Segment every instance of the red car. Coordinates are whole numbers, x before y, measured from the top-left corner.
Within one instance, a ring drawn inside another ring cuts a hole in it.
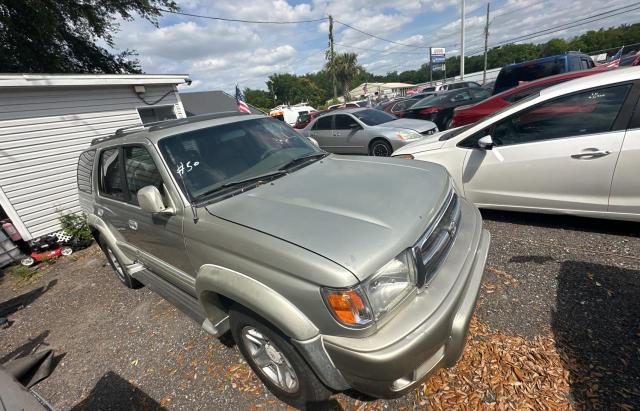
[[[454,111],[451,127],[458,127],[473,123],[493,113],[543,89],[569,80],[600,73],[612,69],[607,67],[597,67],[591,69],[579,71],[574,71],[543,78],[533,81],[525,83],[495,95],[476,104],[457,107]]]
[[[297,119],[295,124],[294,124],[293,128],[298,129],[302,129],[306,127],[311,121],[321,114],[322,114],[329,110],[323,110],[319,111],[315,111],[308,113],[304,114],[300,114]]]

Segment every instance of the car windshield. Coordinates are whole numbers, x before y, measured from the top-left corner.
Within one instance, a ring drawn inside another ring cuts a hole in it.
[[[170,169],[190,200],[194,201],[213,193],[228,186],[238,187],[237,182],[277,172],[297,158],[324,153],[290,127],[272,118],[258,118],[195,130],[161,139],[158,144],[161,152]]]
[[[389,122],[397,119],[397,118],[383,111],[372,109],[368,109],[350,113],[368,126],[373,126]]]

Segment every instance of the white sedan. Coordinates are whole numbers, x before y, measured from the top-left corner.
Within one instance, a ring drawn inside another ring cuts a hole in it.
[[[458,190],[479,207],[486,208],[561,214],[570,214],[591,217],[640,221],[640,67],[632,67],[581,78],[548,88],[473,124],[435,134],[400,148],[392,154],[396,157],[434,162],[447,168]]]

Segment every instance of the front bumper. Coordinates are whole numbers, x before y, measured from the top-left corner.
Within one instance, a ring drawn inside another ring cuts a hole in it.
[[[469,324],[475,305],[482,279],[490,241],[490,234],[482,228],[482,220],[478,210],[463,200],[460,230],[450,251],[433,280],[426,289],[407,304],[373,334],[364,338],[323,336],[324,347],[335,366],[340,372],[349,386],[367,394],[377,397],[397,397],[418,383],[437,368],[453,366],[462,354]]]

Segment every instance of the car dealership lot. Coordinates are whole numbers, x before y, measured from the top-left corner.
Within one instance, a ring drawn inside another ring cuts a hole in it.
[[[338,394],[328,408],[396,409],[420,407],[447,408],[457,404],[511,405],[517,408],[551,406],[581,408],[588,404],[594,406],[640,407],[640,272],[640,225],[631,223],[499,212],[483,212],[486,228],[493,234],[480,300],[465,353],[456,367],[438,372],[415,391],[393,401],[370,401],[354,393]],[[0,331],[0,362],[39,346],[53,348],[62,357],[52,376],[35,388],[58,409],[212,409],[285,408],[281,403],[268,393],[234,349],[205,334],[200,327],[148,289],[130,290],[121,286],[96,246],[41,269],[43,275],[28,285],[5,273],[0,280],[0,316],[7,316],[14,324]]]

